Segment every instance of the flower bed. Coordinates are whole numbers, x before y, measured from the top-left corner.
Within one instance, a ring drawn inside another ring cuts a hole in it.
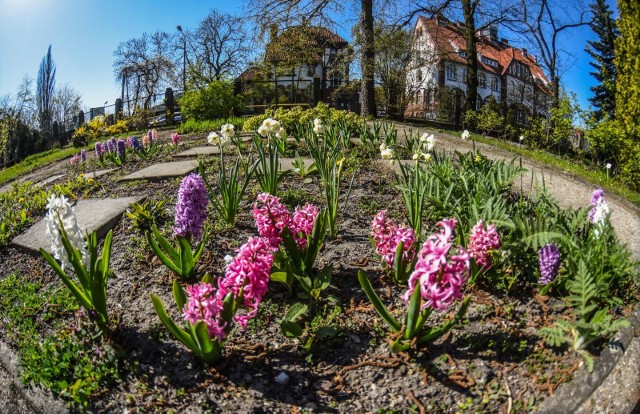
[[[194,178],[173,182],[119,184],[108,178],[101,182],[101,192],[120,196],[147,194],[147,205],[132,219],[125,219],[114,228],[107,298],[110,323],[107,341],[93,332],[84,315],[74,316],[67,294],[64,311],[54,317],[35,315],[36,333],[57,347],[88,356],[77,365],[97,375],[60,372],[67,384],[43,375],[31,375],[66,400],[98,411],[177,412],[316,409],[360,412],[383,410],[453,412],[469,410],[495,412],[509,406],[516,411],[532,410],[601,350],[605,338],[621,325],[620,319],[635,301],[635,264],[618,244],[607,220],[606,201],[596,192],[593,205],[565,213],[543,195],[531,200],[512,192],[512,183],[521,171],[515,164],[491,162],[477,152],[452,159],[439,154],[433,138],[410,137],[406,146],[375,132],[359,147],[348,147],[339,130],[319,122],[308,126],[306,142],[289,145],[271,119],[263,130],[265,157],[284,146],[284,154],[296,150],[317,159],[318,174],[278,175],[267,160],[253,171],[272,180],[250,180],[233,220],[222,220],[224,208],[209,206],[204,228],[189,219],[191,209],[201,212],[204,187]],[[53,270],[37,271],[44,261],[4,248],[6,290],[15,289],[7,275],[19,275],[45,287],[60,284]],[[249,152],[229,147],[220,158],[203,159],[201,173],[207,180],[210,198],[232,182],[217,170]],[[185,273],[174,270],[149,245],[152,226],[168,242],[191,254],[193,266]],[[419,154],[414,160],[403,164],[398,176],[378,162],[381,144],[400,153]],[[18,349],[24,327],[15,319],[16,328],[3,334]],[[175,222],[172,211],[151,208],[158,202],[179,206]],[[276,195],[265,195],[263,186],[275,185]],[[251,170],[236,167],[241,189],[242,176]],[[272,280],[264,285],[264,262]],[[13,308],[13,303],[0,303],[3,313]],[[167,314],[158,318],[158,301]],[[185,332],[186,338],[173,329],[171,323]],[[230,128],[221,137],[234,138]],[[197,193],[197,204],[187,199]],[[140,212],[152,212],[145,221]],[[218,346],[216,355],[205,352]]]

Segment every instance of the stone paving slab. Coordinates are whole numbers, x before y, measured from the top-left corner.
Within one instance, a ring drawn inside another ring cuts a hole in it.
[[[214,146],[210,145],[211,146],[196,147],[186,150],[173,156],[175,158],[181,158],[196,157],[200,155],[220,155],[220,149],[218,146]]]
[[[119,170],[119,168],[112,168],[114,169],[110,169],[100,170],[84,174],[84,178],[87,179],[92,178],[94,179],[110,173]]]
[[[279,159],[280,163],[280,171],[290,171],[294,170],[293,162],[294,163],[295,162],[295,158],[281,158]],[[313,159],[307,158],[301,158],[304,163],[305,170],[307,168],[314,162]]]
[[[51,176],[35,184],[36,187],[43,187],[65,176],[66,175],[64,172],[63,174],[59,174]]]
[[[187,160],[185,161],[171,162],[155,164],[121,178],[119,181],[131,181],[147,179],[148,180],[160,180],[169,178],[180,177],[192,172],[198,168],[198,160]]]
[[[99,237],[103,237],[119,220],[126,209],[133,203],[140,201],[143,197],[125,197],[127,198],[107,199],[83,199],[78,201],[75,207],[75,211],[77,222],[80,228],[91,232],[96,229]],[[26,231],[13,239],[11,244],[30,253],[39,254],[39,248],[49,249],[51,244],[49,237],[46,232],[46,225],[44,220],[40,220]]]

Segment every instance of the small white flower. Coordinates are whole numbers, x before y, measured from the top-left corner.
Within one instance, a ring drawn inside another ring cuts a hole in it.
[[[224,258],[225,264],[229,265],[229,264],[233,262],[234,257],[230,255],[226,255]]]
[[[470,132],[469,131],[465,129],[461,135],[461,137],[463,140],[467,140],[470,136]]]
[[[606,166],[607,169],[611,169],[612,168],[612,164],[611,163],[607,163]]]
[[[430,153],[422,153],[422,155],[425,161],[430,161],[432,156],[431,155]]]
[[[389,148],[384,148],[386,149],[381,150],[381,155],[382,159],[390,159],[390,160],[394,158],[394,153],[393,149]]]
[[[381,152],[387,149],[386,145],[385,143],[381,143],[379,147],[379,148]]]
[[[524,137],[522,134],[519,138],[519,140],[521,143],[524,139]]]
[[[207,141],[212,145],[218,145],[220,141],[220,136],[216,133],[218,132],[212,131],[214,132],[210,132],[207,138]]]
[[[266,137],[269,133],[270,131],[269,127],[265,126],[263,122],[263,125],[258,128],[258,132],[262,137]]]
[[[435,136],[432,134],[426,138],[426,147],[427,151],[429,151],[433,150],[434,147],[436,142]]]
[[[314,126],[318,125],[322,125],[323,123],[321,119],[319,118],[315,118],[314,121]]]
[[[287,136],[287,134],[284,128],[280,127],[280,128],[275,134],[276,137],[280,139],[285,139]]]
[[[420,138],[420,142],[426,142],[429,137],[429,134],[426,132],[422,134]]]
[[[235,136],[235,132],[234,125],[232,124],[224,124],[226,125],[222,125],[221,129],[220,133],[221,131],[222,136],[228,139],[232,138]]]
[[[321,124],[315,124],[313,130],[316,135],[323,135],[326,129],[325,125]]]
[[[412,159],[417,161],[420,157],[420,154],[418,153],[414,153],[412,157]]]

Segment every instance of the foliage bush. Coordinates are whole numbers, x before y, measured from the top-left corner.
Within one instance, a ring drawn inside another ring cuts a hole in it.
[[[530,128],[525,130],[523,134],[528,145],[533,148],[543,149],[562,148],[568,149],[568,140],[574,133],[573,119],[578,109],[576,105],[574,105],[569,97],[564,97],[560,99],[557,107],[551,108],[549,117],[534,117],[531,122]]]
[[[104,131],[106,135],[114,135],[123,134],[127,132],[131,129],[130,123],[126,120],[117,120],[116,123],[110,126],[106,127]]]
[[[189,119],[177,127],[178,133],[183,134],[202,132],[207,132],[220,130],[221,126],[227,124],[233,124],[237,132],[242,129],[246,119],[242,117],[230,117],[228,118],[223,118],[211,120],[201,120]]]
[[[265,119],[269,117],[276,119],[287,132],[293,132],[298,125],[307,125],[313,123],[314,119],[319,118],[325,123],[331,123],[346,122],[350,128],[355,129],[362,125],[366,121],[354,112],[348,112],[332,108],[321,102],[314,108],[304,110],[301,106],[295,106],[290,109],[278,108],[274,111],[270,109],[264,112],[265,114],[248,118],[244,124],[244,130],[249,131],[256,131]]]
[[[193,119],[198,121],[205,120],[213,120],[219,118],[228,117],[242,110],[244,105],[244,98],[240,95],[234,95],[234,86],[232,82],[226,81],[213,81],[205,88],[194,91],[187,92],[180,100],[180,105],[182,112],[186,119]]]
[[[586,134],[589,144],[589,151],[594,161],[601,163],[611,163],[616,167],[619,163],[620,157],[625,139],[625,135],[623,127],[618,121],[612,120],[606,120],[596,124],[589,129]]]

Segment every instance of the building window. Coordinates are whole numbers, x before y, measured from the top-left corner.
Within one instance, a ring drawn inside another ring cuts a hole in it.
[[[457,73],[456,68],[454,65],[450,64],[446,66],[446,76],[447,80],[451,80],[456,81],[457,79]]]
[[[421,83],[423,80],[423,73],[421,69],[418,69],[417,72],[416,77],[418,82]]]
[[[484,56],[481,56],[481,62],[489,66],[491,66],[497,68],[498,66],[498,62],[495,60],[488,58]]]
[[[415,103],[420,105],[422,100],[421,92],[419,89],[416,93],[416,99],[414,100],[417,102]]]
[[[484,104],[484,103],[480,95],[478,95],[476,101],[476,110],[479,111],[482,107]]]
[[[466,51],[462,50],[460,50],[457,52],[458,56],[459,56],[466,59],[467,56]]]
[[[486,88],[486,75],[483,73],[481,73],[478,77],[478,86],[481,88]]]
[[[467,78],[468,71],[467,68],[463,68],[462,73],[462,80],[466,82]]]
[[[498,81],[497,77],[491,77],[491,87],[492,91],[499,91]]]
[[[424,104],[427,105],[431,103],[432,96],[431,89],[426,89],[424,93]]]
[[[516,114],[516,124],[521,126],[525,126],[527,123],[527,116],[526,112],[521,110],[517,110],[515,116]]]
[[[332,74],[329,80],[329,87],[337,87],[341,85],[342,83],[342,74],[340,73],[335,73],[333,74]]]

